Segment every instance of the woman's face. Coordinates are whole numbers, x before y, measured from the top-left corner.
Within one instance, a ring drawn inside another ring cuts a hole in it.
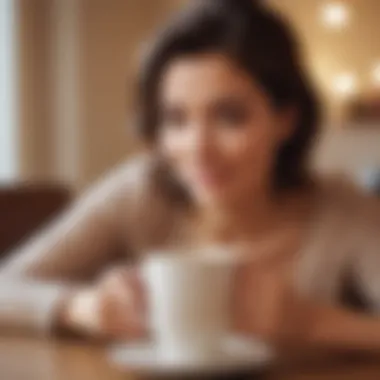
[[[168,162],[176,177],[185,187],[196,202],[203,204],[230,204],[267,190],[272,180],[271,174],[276,154],[280,145],[288,138],[292,131],[293,120],[284,113],[280,113],[272,106],[269,98],[260,86],[253,81],[251,77],[225,57],[217,54],[211,54],[178,58],[168,66],[162,78],[159,95],[160,124],[158,146],[160,152]]]

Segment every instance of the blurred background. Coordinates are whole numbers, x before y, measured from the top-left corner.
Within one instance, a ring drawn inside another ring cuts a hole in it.
[[[82,190],[112,167],[139,150],[139,146],[132,133],[133,114],[131,106],[133,98],[133,86],[140,55],[156,28],[187,1],[175,0],[0,0],[0,180],[4,188],[20,183],[37,184],[60,184],[74,193]],[[276,9],[292,21],[304,46],[306,62],[325,103],[325,114],[322,137],[318,142],[313,161],[316,168],[323,172],[341,171],[360,181],[373,182],[380,164],[380,38],[380,24],[378,20],[380,0],[268,0]]]

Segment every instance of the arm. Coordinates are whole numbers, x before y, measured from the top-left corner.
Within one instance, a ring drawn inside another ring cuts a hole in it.
[[[252,334],[272,343],[286,354],[289,349],[295,349],[296,352],[319,349],[332,351],[361,350],[380,352],[380,320],[377,316],[355,312],[337,305],[322,303],[309,298],[303,297],[294,289],[293,272],[293,266],[285,259],[283,264],[279,263],[275,266],[261,266],[249,265],[242,267],[237,277],[235,322],[237,329],[247,334]]]
[[[380,320],[378,317],[359,313],[337,307],[324,305],[311,305],[309,309],[310,317],[311,322],[304,336],[304,343],[310,346],[343,350],[361,350],[376,351],[380,352]]]
[[[27,329],[46,333],[50,328],[58,308],[71,291],[75,283],[83,281],[93,275],[113,259],[121,236],[121,223],[120,215],[127,207],[125,193],[129,191],[128,184],[129,169],[122,168],[97,185],[86,194],[64,215],[50,226],[10,255],[10,259],[3,263],[0,272],[0,327],[5,328]]]
[[[377,314],[380,309],[380,201],[376,199],[360,197],[359,211],[355,213],[355,221],[351,235],[357,237],[352,247],[354,253],[351,258],[349,270],[353,275],[354,284],[370,309],[368,313],[361,313],[326,305],[309,305],[309,310],[311,325],[306,336],[307,340],[313,344],[345,349],[363,349],[380,351],[380,319]]]

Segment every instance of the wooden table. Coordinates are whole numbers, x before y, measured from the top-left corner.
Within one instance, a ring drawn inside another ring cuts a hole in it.
[[[0,342],[0,380],[7,380],[122,380],[138,379],[132,374],[120,373],[108,364],[102,347],[93,346],[83,343],[71,343],[36,339],[1,337]],[[380,379],[380,360],[373,360],[343,362],[337,363],[320,361],[309,365],[296,365],[290,362],[279,365],[262,378],[266,380],[318,380],[322,379],[333,380],[375,380]]]

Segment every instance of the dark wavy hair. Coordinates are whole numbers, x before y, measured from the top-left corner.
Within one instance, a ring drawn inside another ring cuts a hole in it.
[[[192,4],[179,13],[157,36],[143,64],[138,86],[137,107],[139,115],[138,131],[145,141],[154,144],[159,125],[158,90],[161,77],[165,68],[173,59],[183,56],[212,52],[222,53],[227,56],[259,83],[269,96],[274,107],[279,110],[289,106],[297,107],[298,115],[298,123],[291,138],[279,149],[273,173],[273,188],[279,190],[297,188],[309,181],[308,164],[309,153],[320,122],[320,109],[318,100],[304,69],[298,44],[292,29],[284,19],[267,6],[258,1],[248,0],[193,0]]]

